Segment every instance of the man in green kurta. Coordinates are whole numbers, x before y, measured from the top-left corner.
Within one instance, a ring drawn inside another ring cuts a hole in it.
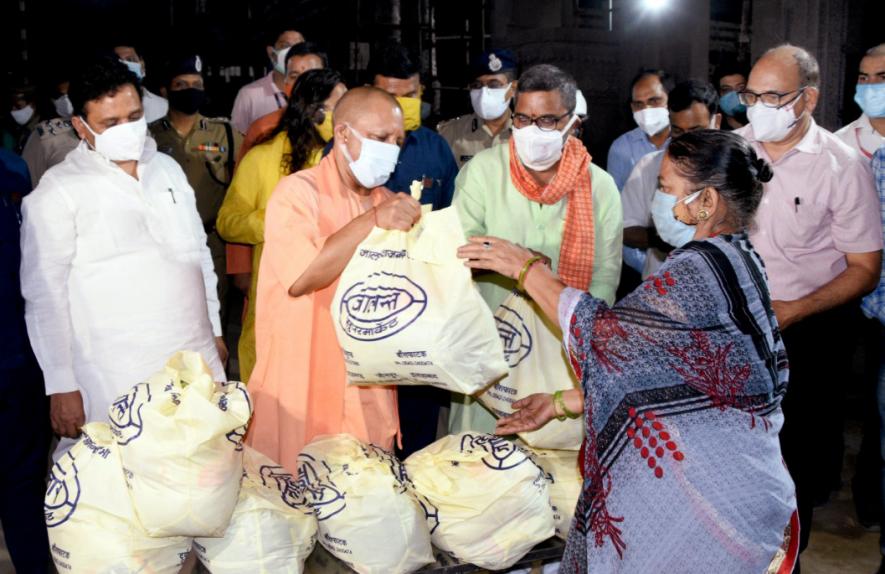
[[[512,143],[495,146],[478,154],[464,166],[456,181],[454,204],[458,210],[466,236],[492,236],[507,239],[549,258],[551,267],[568,281],[587,282],[579,287],[612,305],[620,276],[623,221],[619,192],[610,174],[580,155],[584,147],[568,136],[575,121],[576,87],[574,79],[554,66],[542,65],[529,69],[519,78],[513,120],[514,133]],[[494,432],[495,420],[491,413],[470,397],[454,395],[449,423],[450,433],[468,430]],[[494,312],[516,285],[514,280],[497,274],[476,276],[476,282],[483,297]],[[574,174],[566,174],[580,165],[579,183],[568,190],[553,190]],[[570,201],[585,214],[592,212],[592,229],[587,229],[590,218],[575,226],[575,213],[570,211]],[[563,247],[564,238],[577,234],[585,239]],[[566,254],[569,259],[569,269],[564,270],[561,259]],[[513,162],[519,162],[515,175]],[[561,200],[550,202],[560,194]]]

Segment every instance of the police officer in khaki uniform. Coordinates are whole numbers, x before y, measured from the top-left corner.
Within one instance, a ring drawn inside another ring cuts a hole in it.
[[[77,147],[80,140],[72,126],[70,119],[58,118],[38,122],[28,139],[21,154],[28,166],[33,187],[36,187],[43,174],[50,168],[62,162],[70,151]]]
[[[165,95],[169,101],[169,109],[166,116],[150,124],[149,129],[157,144],[158,150],[171,156],[179,163],[195,193],[197,208],[204,225],[218,280],[219,300],[222,306],[222,323],[225,323],[225,305],[228,286],[225,261],[225,245],[215,229],[216,218],[232,176],[235,160],[243,138],[231,125],[227,118],[208,118],[201,115],[198,110],[205,101],[205,88],[202,73],[203,65],[200,56],[190,54],[172,60],[166,70],[164,86]]]
[[[438,125],[438,131],[448,143],[460,168],[475,155],[481,151],[497,144],[509,141],[511,130],[511,117],[510,102],[516,91],[518,68],[516,56],[509,50],[493,50],[482,53],[472,64],[471,72],[474,79],[470,84],[470,98],[474,113],[443,122]]]

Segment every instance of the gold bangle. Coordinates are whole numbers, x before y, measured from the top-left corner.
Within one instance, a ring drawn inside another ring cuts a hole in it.
[[[559,406],[559,408],[564,415],[561,417],[557,417],[558,420],[563,421],[567,418],[570,419],[576,419],[581,417],[581,413],[576,413],[572,412],[566,407],[562,390],[559,390],[554,393],[554,403]],[[554,412],[556,409],[554,407]]]
[[[524,281],[527,274],[530,269],[534,264],[543,259],[541,256],[533,256],[526,261],[522,268],[517,281],[516,289],[521,292],[524,292]]]

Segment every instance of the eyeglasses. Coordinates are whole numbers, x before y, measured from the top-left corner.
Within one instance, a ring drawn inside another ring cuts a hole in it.
[[[748,107],[754,106],[759,101],[765,106],[771,108],[779,108],[788,105],[797,99],[807,88],[807,86],[798,89],[782,93],[770,91],[762,93],[758,93],[747,90],[740,91],[738,95],[740,103]],[[797,95],[786,102],[782,102],[783,98],[791,94]]]
[[[559,116],[550,115],[546,115],[535,118],[532,118],[526,115],[518,113],[513,115],[512,122],[515,127],[519,129],[535,124],[543,131],[551,131],[555,130],[559,122],[563,119],[572,115],[572,110]]]

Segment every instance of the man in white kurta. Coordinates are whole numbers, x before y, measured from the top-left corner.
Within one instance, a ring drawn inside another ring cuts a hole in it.
[[[26,301],[26,320],[31,343],[44,374],[46,395],[81,396],[84,422],[105,421],[111,402],[160,369],[174,352],[185,349],[201,352],[218,380],[226,380],[216,340],[221,334],[215,276],[204,230],[196,209],[194,193],[179,165],[171,158],[156,151],[155,141],[147,137],[134,177],[83,140],[63,162],[47,171],[36,188],[23,202],[21,290]],[[64,437],[54,455],[58,457],[72,445],[79,428]]]

